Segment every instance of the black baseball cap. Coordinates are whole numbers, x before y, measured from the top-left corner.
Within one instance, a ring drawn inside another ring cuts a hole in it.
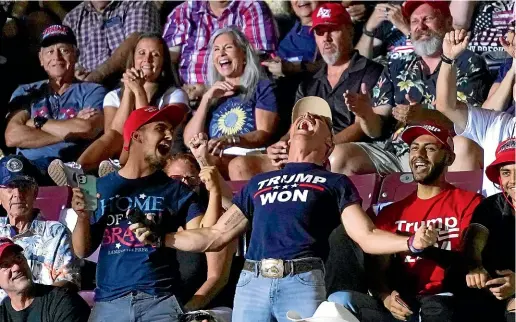
[[[47,47],[57,43],[65,43],[77,46],[77,41],[75,36],[71,28],[67,26],[63,25],[51,25],[44,30],[41,35],[40,40],[40,47]]]
[[[0,161],[0,187],[3,187],[14,184],[14,185],[18,184],[27,183],[37,185],[36,179],[39,175],[37,168],[28,161],[25,157],[18,155],[12,155],[4,157]]]

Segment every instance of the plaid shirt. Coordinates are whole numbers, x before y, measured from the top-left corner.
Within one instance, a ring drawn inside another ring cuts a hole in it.
[[[180,73],[183,82],[189,84],[204,84],[206,80],[208,63],[208,44],[212,34],[218,29],[234,25],[239,26],[255,49],[269,52],[276,49],[278,36],[274,19],[268,5],[262,1],[242,1],[234,0],[225,8],[220,17],[216,17],[211,11],[207,1],[186,1],[174,9],[168,17],[163,36],[169,47],[181,46],[181,55],[179,63]]]
[[[9,223],[7,217],[0,218],[0,237],[6,237],[11,239],[15,243],[23,248],[23,253],[26,258],[33,276],[33,281],[41,284],[50,285],[59,281],[69,281],[80,287],[80,272],[79,262],[73,252],[72,246],[71,235],[66,227],[61,223],[54,221],[48,221],[39,213],[31,223],[30,227],[27,231],[21,234],[17,234]],[[0,302],[6,297],[6,293],[0,289]]]
[[[159,33],[161,29],[158,10],[152,1],[112,1],[102,12],[98,12],[89,1],[84,1],[66,15],[63,24],[69,26],[74,32],[77,38],[80,51],[79,61],[79,65],[89,71],[93,70],[108,59],[116,48],[131,34],[135,32],[155,32]]]

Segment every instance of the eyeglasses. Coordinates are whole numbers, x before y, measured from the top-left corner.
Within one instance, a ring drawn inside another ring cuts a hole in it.
[[[198,176],[194,176],[176,175],[171,175],[170,178],[180,181],[188,185],[189,186],[198,186],[200,183],[200,179]]]

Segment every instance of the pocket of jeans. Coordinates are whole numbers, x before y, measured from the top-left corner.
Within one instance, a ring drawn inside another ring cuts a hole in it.
[[[237,285],[237,287],[242,287],[250,283],[251,280],[253,276],[253,273],[248,271],[242,270]]]
[[[313,270],[308,272],[302,273],[295,275],[296,280],[302,284],[304,285],[311,286],[323,286],[325,285],[324,278],[324,274],[322,270],[318,269],[317,270]]]

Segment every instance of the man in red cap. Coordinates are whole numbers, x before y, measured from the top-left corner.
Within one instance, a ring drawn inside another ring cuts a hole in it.
[[[372,289],[373,293],[384,305],[397,320],[407,320],[412,316],[420,316],[422,321],[451,321],[454,310],[453,290],[449,284],[445,283],[446,270],[460,261],[452,252],[460,252],[462,236],[469,224],[474,208],[483,200],[481,195],[459,189],[446,182],[447,167],[453,163],[455,156],[453,152],[453,141],[449,133],[445,128],[431,124],[408,127],[400,137],[410,146],[410,166],[414,179],[417,183],[417,190],[407,197],[384,208],[378,215],[375,222],[378,228],[401,234],[410,234],[423,225],[433,224],[438,231],[439,237],[434,249],[423,252],[412,250],[412,254],[406,253],[389,257],[385,256],[375,257],[376,266],[380,272]],[[385,319],[377,317],[370,321],[385,321]],[[389,269],[389,276],[384,275]],[[384,315],[380,310],[377,314]],[[362,321],[369,320],[362,317]]]
[[[452,20],[447,1],[418,1],[411,0],[404,2],[403,13],[409,22],[411,39],[415,52],[406,55],[401,59],[392,59],[380,80],[379,85],[371,91],[362,91],[358,94],[350,93],[347,98],[347,105],[356,116],[363,131],[374,140],[373,143],[357,143],[345,148],[352,152],[353,158],[345,158],[342,167],[345,174],[359,174],[375,172],[383,175],[387,173],[409,171],[408,147],[398,136],[407,126],[421,124],[428,121],[450,128],[452,124],[448,118],[435,109],[437,93],[436,84],[440,69],[447,64],[453,64],[457,71],[458,78],[455,83],[458,100],[474,107],[480,107],[488,93],[490,75],[484,59],[470,51],[466,50],[458,57],[448,57],[443,54],[443,42],[445,34],[452,29]],[[463,137],[455,137],[454,141],[457,157],[450,171],[462,171],[475,170],[481,167],[481,150],[474,142]],[[384,109],[376,107],[378,100],[388,107]],[[369,98],[372,91],[372,103]]]
[[[132,112],[126,122],[124,128],[124,149],[128,151],[128,160],[122,169],[99,179],[96,183],[98,198],[98,206],[95,212],[86,210],[83,192],[77,188],[73,190],[72,206],[78,216],[77,224],[73,232],[73,248],[78,257],[87,257],[100,246],[97,274],[97,287],[95,291],[95,304],[90,321],[128,322],[133,319],[141,321],[178,321],[182,309],[176,297],[179,291],[179,273],[175,252],[169,248],[148,246],[139,242],[128,228],[131,223],[143,222],[151,228],[156,242],[167,232],[176,232],[179,227],[190,229],[205,224],[210,212],[220,204],[220,195],[209,203],[207,216],[198,204],[196,194],[179,181],[170,178],[161,170],[165,164],[170,152],[174,130],[183,120],[186,114],[185,105],[171,105],[160,110],[155,107],[145,107]],[[219,218],[212,218],[213,224]]]
[[[86,322],[90,313],[90,309],[84,300],[76,293],[63,288],[35,283],[32,280],[31,270],[23,253],[23,248],[16,244],[7,238],[0,238],[0,288],[6,292],[8,296],[0,305],[0,321],[4,321],[9,322],[13,321],[28,322],[32,321],[45,322],[66,322],[70,321],[81,322]]]
[[[516,138],[512,137],[502,142],[498,146],[496,153],[496,158],[485,170],[488,179],[500,188],[502,192],[491,196],[481,202],[474,212],[466,237],[466,253],[470,261],[470,268],[466,278],[467,285],[471,288],[487,289],[491,295],[483,299],[481,310],[485,310],[495,297],[498,303],[493,303],[500,313],[505,311],[506,322],[515,321],[515,303],[514,299],[515,289],[515,260],[515,240],[516,178]]]
[[[312,96],[317,96],[327,101],[331,110],[333,125],[335,148],[330,158],[333,172],[343,173],[340,166],[349,155],[354,152],[342,148],[342,143],[361,141],[365,136],[359,124],[355,122],[355,116],[348,108],[344,99],[344,93],[356,93],[363,90],[370,92],[376,86],[383,69],[382,65],[366,58],[353,49],[353,26],[352,21],[345,7],[338,2],[323,2],[312,12],[312,25],[311,30],[314,34],[317,47],[325,63],[321,69],[311,77],[301,82],[295,98],[296,102],[305,97]],[[263,172],[277,170],[286,163],[288,156],[287,148],[289,137],[288,133],[276,143],[269,147],[267,156],[249,156],[236,158],[231,162],[230,175],[231,180],[249,180],[253,175]],[[377,110],[382,110],[382,106],[378,106]]]

